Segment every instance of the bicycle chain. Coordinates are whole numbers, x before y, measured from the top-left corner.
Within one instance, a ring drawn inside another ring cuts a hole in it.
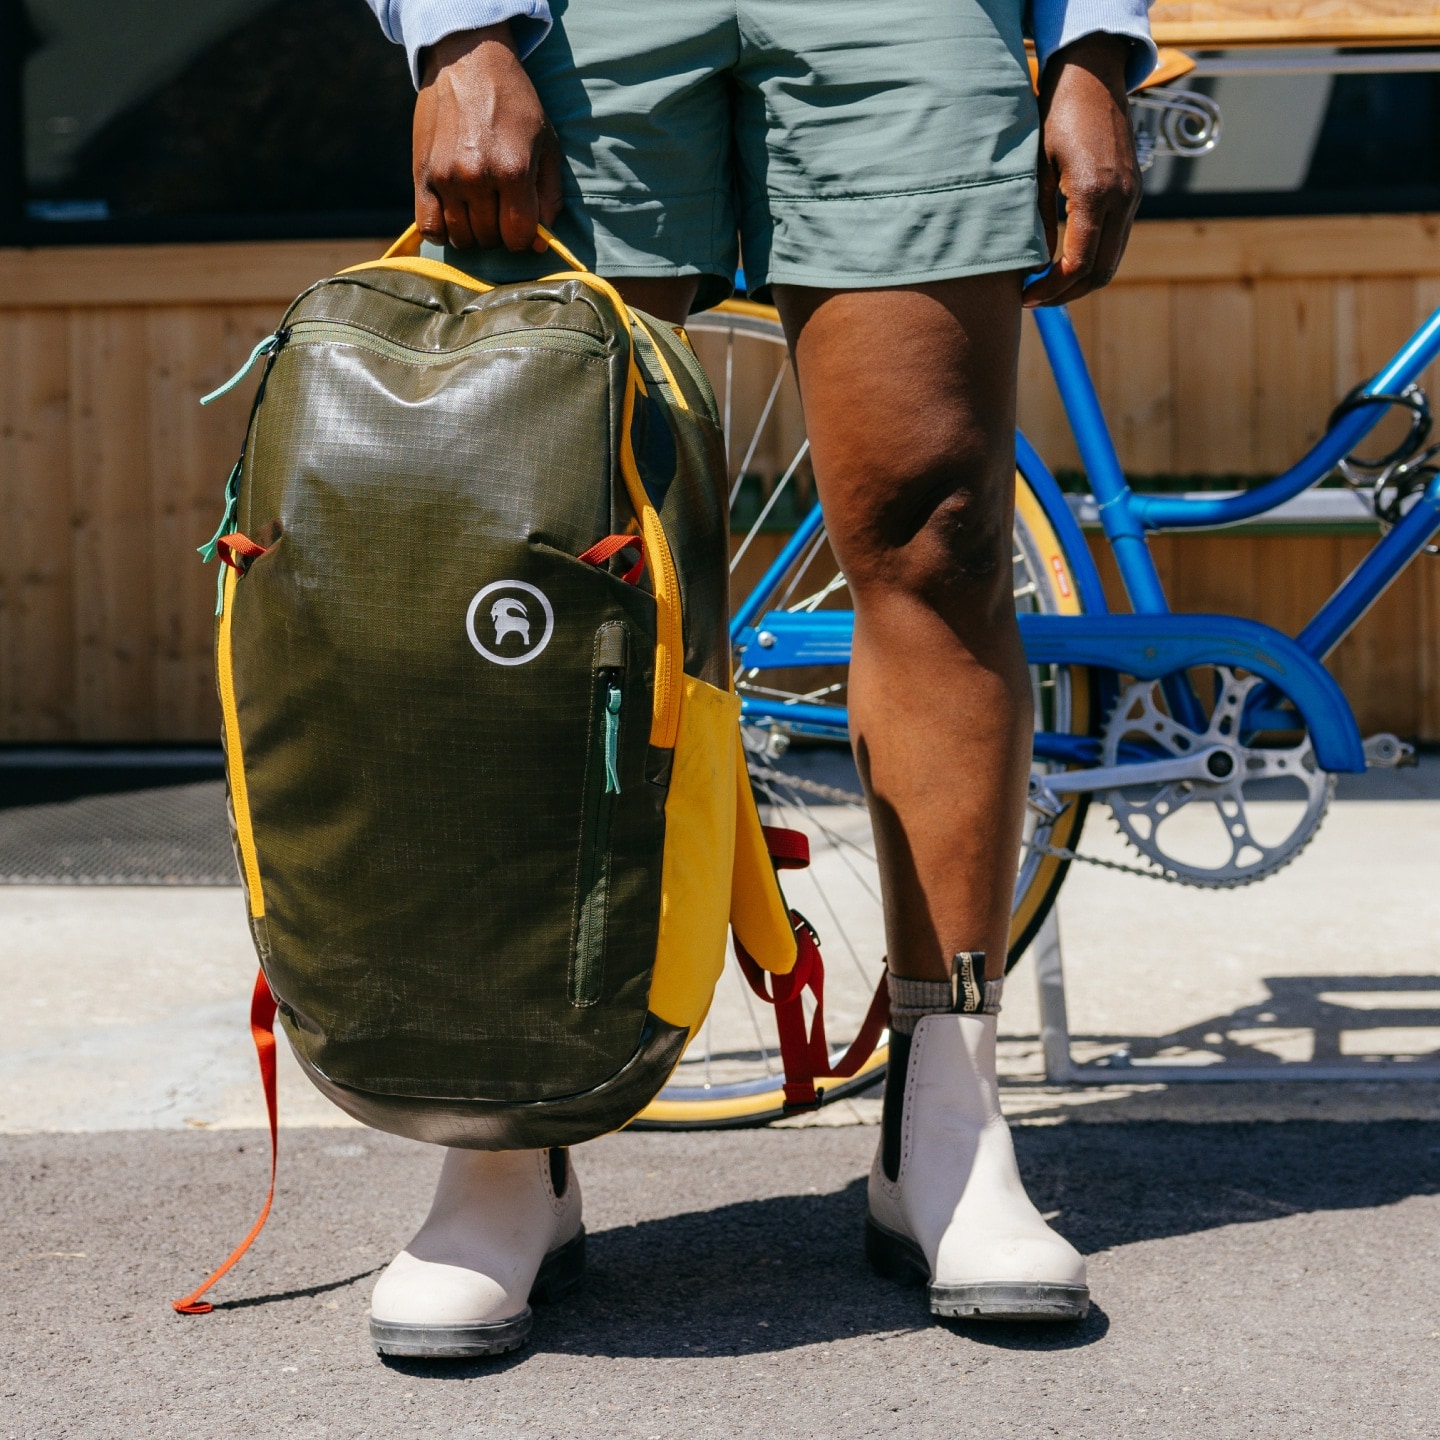
[[[1118,872],[1171,883],[1181,883],[1176,875],[1161,870],[1141,867],[1078,853],[1072,850],[1032,841],[1022,841],[1022,846],[1035,853],[1068,861],[1075,861]],[[1215,888],[1235,888],[1232,882]]]
[[[1136,866],[1084,854],[1065,848],[1032,841],[1021,841],[1025,849],[1048,857],[1088,864],[1100,868],[1170,883],[1180,883],[1176,876],[1159,869]],[[866,802],[863,796],[747,762],[747,770],[751,777],[770,783],[778,782],[795,790],[840,803],[863,806]],[[1229,885],[1220,888],[1235,888]]]

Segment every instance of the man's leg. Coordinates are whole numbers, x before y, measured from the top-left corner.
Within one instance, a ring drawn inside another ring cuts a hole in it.
[[[984,951],[991,979],[1003,974],[1030,754],[1031,692],[1014,612],[1011,558],[1015,405],[1021,278],[1014,271],[899,289],[832,291],[778,285],[777,298],[794,353],[816,474],[832,546],[850,584],[856,616],[849,689],[852,738],[871,807],[882,880],[890,969],[899,976],[944,981],[957,951]]]
[[[851,589],[856,616],[849,691],[852,740],[870,801],[884,899],[892,1000],[890,1055],[880,1141],[868,1186],[867,1255],[882,1275],[927,1284],[931,1311],[949,1316],[1037,1320],[1078,1319],[1089,1305],[1084,1262],[1044,1221],[1025,1193],[999,1103],[995,1059],[996,1023],[1030,754],[1031,696],[1012,595],[1013,441],[1021,281],[1013,271],[894,289],[832,291],[777,285],[777,296],[793,349],[829,538]],[[952,992],[951,969],[982,950],[993,985]]]

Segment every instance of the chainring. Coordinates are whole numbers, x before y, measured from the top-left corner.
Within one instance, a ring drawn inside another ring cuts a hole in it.
[[[1334,776],[1318,767],[1308,731],[1293,747],[1259,747],[1240,744],[1241,720],[1248,695],[1263,681],[1258,675],[1236,676],[1230,668],[1216,666],[1217,697],[1203,733],[1176,722],[1165,705],[1162,681],[1138,681],[1125,689],[1104,730],[1103,765],[1121,765],[1121,744],[1143,744],[1148,752],[1181,758],[1222,746],[1235,762],[1224,778],[1201,777],[1108,791],[1097,797],[1109,805],[1118,829],[1132,848],[1163,870],[1166,879],[1201,888],[1233,888],[1262,880],[1292,861],[1316,834],[1336,788]],[[1281,779],[1292,782],[1286,789],[1303,791],[1304,801],[1277,808],[1267,804],[1264,830],[1280,832],[1258,837],[1245,791],[1256,782]],[[1192,807],[1213,806],[1215,824]]]

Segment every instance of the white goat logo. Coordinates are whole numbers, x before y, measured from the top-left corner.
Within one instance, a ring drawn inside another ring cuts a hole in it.
[[[530,647],[530,625],[528,613],[523,602],[510,596],[497,600],[491,607],[490,616],[495,632],[495,647],[500,649],[506,636],[517,633],[525,647]]]

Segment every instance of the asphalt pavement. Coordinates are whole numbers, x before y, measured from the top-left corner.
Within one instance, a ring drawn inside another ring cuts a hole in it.
[[[213,1315],[180,1318],[167,1302],[193,1285],[249,1226],[264,1189],[267,1147],[261,1133],[161,1131],[0,1137],[0,1437],[295,1437],[355,1440],[587,1437],[716,1440],[780,1437],[1273,1437],[1434,1436],[1440,1427],[1440,1122],[1358,1122],[1051,1124],[1016,1127],[1021,1165],[1036,1201],[1089,1257],[1095,1305],[1084,1324],[1053,1329],[932,1323],[919,1295],[871,1276],[860,1255],[865,1176],[877,1131],[872,1127],[609,1137],[577,1151],[590,1235],[589,1278],[577,1296],[540,1311],[530,1348],[490,1362],[382,1362],[369,1350],[364,1319],[372,1279],[422,1216],[436,1167],[434,1151],[362,1130],[286,1130],[275,1216],[252,1252],[218,1287]]]

